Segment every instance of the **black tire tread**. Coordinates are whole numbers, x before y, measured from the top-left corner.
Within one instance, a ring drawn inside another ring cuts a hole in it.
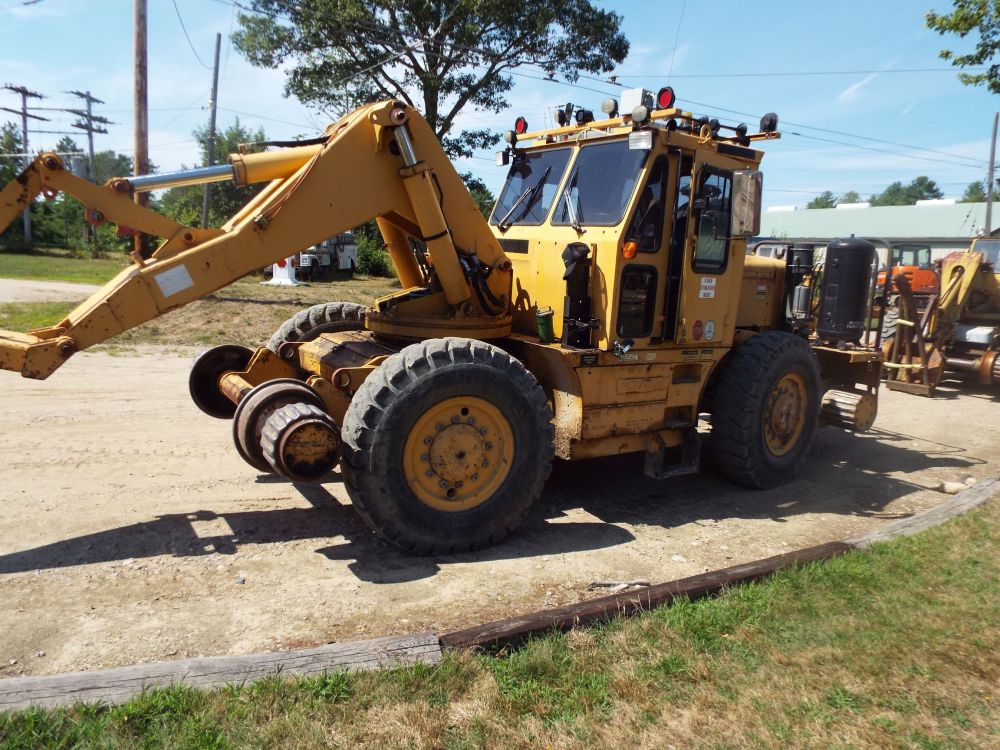
[[[713,401],[711,445],[714,463],[730,480],[742,486],[757,489],[769,489],[790,480],[800,471],[807,457],[816,433],[820,396],[820,372],[818,363],[808,343],[797,336],[781,332],[769,332],[755,335],[732,351],[720,365]],[[775,363],[792,351],[805,367],[814,401],[800,448],[796,448],[792,463],[778,474],[760,460],[755,449],[760,436],[761,423],[757,408],[766,399],[776,377]]]
[[[889,306],[884,311],[881,329],[881,340],[883,343],[888,340],[894,339],[898,325],[899,313],[899,308],[896,306]]]
[[[267,342],[266,347],[275,353],[283,343],[309,341],[326,332],[364,329],[368,307],[354,303],[342,302],[319,303],[297,313],[282,324]]]
[[[551,423],[551,411],[543,390],[535,378],[520,361],[501,349],[481,341],[455,337],[427,340],[409,346],[387,359],[366,380],[352,399],[342,427],[343,453],[341,469],[355,508],[368,525],[382,538],[398,547],[417,554],[450,554],[475,549],[497,543],[519,525],[542,489],[550,473],[554,452],[554,429]],[[435,545],[406,537],[406,529],[394,528],[388,519],[381,516],[376,505],[366,500],[374,493],[384,493],[383,484],[376,479],[380,468],[372,465],[372,449],[378,439],[381,418],[390,405],[406,388],[434,370],[454,364],[481,364],[497,370],[527,396],[542,437],[543,453],[536,465],[538,469],[523,499],[504,520],[500,528],[484,528],[481,533],[446,545]]]

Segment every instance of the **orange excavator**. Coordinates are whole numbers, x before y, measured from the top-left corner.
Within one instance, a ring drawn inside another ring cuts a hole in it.
[[[876,285],[875,311],[884,307],[885,311],[882,326],[882,340],[891,339],[895,333],[899,316],[899,294],[890,282],[898,276],[905,277],[918,310],[923,311],[932,297],[940,293],[940,279],[938,270],[931,259],[931,249],[929,245],[912,243],[894,243],[888,246],[889,254],[888,267],[879,270]]]

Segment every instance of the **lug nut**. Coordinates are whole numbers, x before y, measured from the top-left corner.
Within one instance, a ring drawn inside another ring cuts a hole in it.
[[[479,480],[479,476],[478,474],[474,474],[471,476],[471,480],[473,481],[477,481]]]
[[[448,486],[448,482],[444,480],[440,480],[438,485],[442,488],[447,488]]]
[[[431,437],[426,437],[423,441],[425,445],[431,445],[433,442],[433,438]]]
[[[429,456],[428,454],[425,454],[421,455],[421,461],[427,463],[425,462],[429,462]]]
[[[433,477],[434,475],[434,471],[429,469],[429,470],[426,471],[426,476],[429,477]]]
[[[479,429],[479,431],[481,435],[486,435],[488,431],[487,432],[487,428],[483,427]]]
[[[493,445],[491,442],[487,441],[485,444],[485,449],[489,451],[493,449]]]
[[[483,468],[484,467],[488,467],[489,465],[489,463],[488,459],[484,459],[482,463]]]
[[[440,432],[444,430],[445,429],[445,425],[441,423],[437,423],[436,426],[436,430]]]
[[[471,416],[469,416],[468,420],[468,424],[473,425],[475,425],[476,421],[475,417]]]

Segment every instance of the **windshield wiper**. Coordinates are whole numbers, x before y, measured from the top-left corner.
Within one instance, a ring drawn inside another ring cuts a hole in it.
[[[508,230],[512,224],[521,219],[530,209],[533,205],[536,197],[540,194],[540,189],[545,182],[551,170],[551,165],[544,170],[538,181],[524,191],[497,224],[499,231],[504,232]],[[521,204],[525,205],[524,210],[515,218],[511,219],[511,217]]]
[[[576,201],[570,196],[575,186],[579,172],[577,172],[570,183],[565,190],[564,195],[567,216],[572,227],[579,235],[585,232],[579,220],[576,207]]]

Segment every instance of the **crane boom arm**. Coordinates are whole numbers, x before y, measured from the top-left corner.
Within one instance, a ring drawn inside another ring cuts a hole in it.
[[[296,147],[258,154],[235,154],[230,159],[237,184],[271,183],[220,229],[187,228],[133,202],[131,184],[123,177],[99,187],[67,173],[57,156],[45,153],[0,193],[0,228],[10,222],[39,194],[60,189],[83,200],[92,219],[107,220],[161,237],[164,241],[148,260],[139,258],[55,326],[24,333],[0,331],[0,369],[18,371],[25,377],[45,378],[73,354],[213,292],[257,269],[376,218],[404,290],[380,306],[379,314],[391,316],[394,310],[433,310],[435,315],[457,319],[506,321],[508,327],[511,265],[427,122],[414,110],[392,100],[361,107],[327,128],[324,145]],[[426,244],[429,275],[421,272],[409,243],[412,237]],[[485,300],[500,301],[498,310]]]

